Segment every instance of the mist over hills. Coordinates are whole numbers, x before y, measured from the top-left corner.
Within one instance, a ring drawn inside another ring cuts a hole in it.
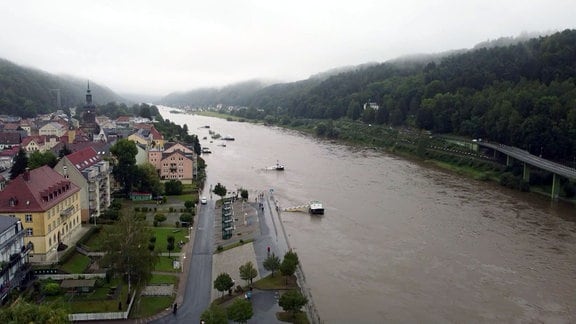
[[[0,114],[18,115],[24,117],[33,117],[37,115],[54,111],[58,109],[57,96],[58,88],[60,93],[61,107],[65,108],[73,106],[80,106],[84,103],[88,80],[70,76],[52,74],[36,69],[18,65],[4,59],[0,59]],[[105,86],[90,81],[90,87],[94,95],[93,100],[98,105],[110,102],[129,102]]]
[[[473,52],[478,50],[512,46],[535,38],[549,35],[553,32],[537,32],[529,33],[525,32],[515,37],[502,37],[492,40],[488,40],[477,44],[471,49],[453,49],[438,53],[425,53],[405,55],[385,62],[368,62],[363,64],[338,67],[312,75],[307,79],[293,82],[268,84],[257,80],[242,82],[221,87],[203,88],[171,93],[161,98],[159,102],[166,105],[199,107],[212,106],[217,104],[243,106],[248,106],[260,100],[256,97],[273,97],[283,91],[299,96],[304,94],[295,89],[305,90],[317,86],[331,78],[350,73],[364,73],[369,75],[382,68],[382,65],[392,66],[396,68],[409,70],[417,66],[422,66],[431,62],[438,64],[447,58]],[[382,75],[380,79],[385,79],[386,75]]]

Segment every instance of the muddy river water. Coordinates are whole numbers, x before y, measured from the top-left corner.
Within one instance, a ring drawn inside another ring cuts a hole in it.
[[[171,109],[160,107],[163,117],[182,125],[187,124],[190,132],[198,135],[202,144],[214,152],[203,156],[207,164],[207,185],[221,182],[229,189],[246,188],[252,191],[272,189],[282,208],[302,205],[313,199],[324,202],[326,214],[322,217],[284,211],[282,218],[291,245],[298,254],[320,316],[326,323],[378,323],[385,322],[420,323],[533,322],[576,323],[576,209],[571,205],[551,204],[548,198],[514,192],[492,184],[468,179],[380,152],[355,148],[316,139],[283,129],[194,115],[169,113]],[[206,124],[217,134],[232,136],[234,141],[211,140]],[[278,161],[286,166],[285,172],[265,170]]]

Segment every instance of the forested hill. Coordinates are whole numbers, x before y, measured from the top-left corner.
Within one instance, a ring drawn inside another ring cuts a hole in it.
[[[286,119],[300,118],[357,119],[374,124],[409,125],[439,133],[450,133],[473,137],[478,137],[516,146],[546,158],[573,161],[576,150],[576,30],[566,30],[548,36],[535,38],[505,46],[491,46],[484,44],[472,50],[443,56],[424,56],[418,59],[396,60],[336,75],[323,80],[308,80],[285,84],[279,84],[261,89],[245,100],[227,103],[250,107],[237,113],[242,116],[250,118],[279,117]],[[376,110],[362,108],[366,102],[374,102],[380,107]]]
[[[62,107],[65,108],[84,104],[85,98],[87,81],[70,77],[59,76],[38,70],[17,65],[6,60],[0,58],[0,113],[25,117],[33,117],[39,114],[56,111],[57,107],[56,92],[52,89],[60,89]],[[122,98],[109,89],[90,81],[90,87],[92,91],[94,102],[99,105],[111,102],[127,102]]]
[[[260,81],[253,80],[231,85],[221,88],[212,88],[198,89],[185,92],[178,92],[169,94],[161,99],[162,104],[173,106],[192,106],[196,107],[213,106],[217,104],[236,105],[241,102],[245,102],[255,94],[259,90],[260,90],[266,86]]]

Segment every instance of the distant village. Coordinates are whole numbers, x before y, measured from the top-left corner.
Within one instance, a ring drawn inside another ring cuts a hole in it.
[[[98,219],[103,211],[110,206],[112,193],[120,187],[111,175],[110,148],[118,139],[125,138],[135,142],[138,149],[136,165],[147,163],[154,165],[161,180],[178,180],[184,183],[191,183],[195,176],[197,157],[194,150],[180,143],[166,142],[151,119],[131,116],[121,116],[114,120],[104,116],[99,116],[88,84],[85,105],[80,109],[71,109],[71,117],[61,111],[28,119],[12,116],[0,116],[0,215],[0,301],[13,289],[25,285],[33,277],[29,263],[46,264],[57,261],[58,252],[76,244],[81,225]],[[52,151],[56,157],[64,148],[71,153],[60,158],[54,169],[47,166],[25,171],[14,179],[8,179],[10,170],[20,149],[27,153]],[[150,193],[133,193],[140,196]]]

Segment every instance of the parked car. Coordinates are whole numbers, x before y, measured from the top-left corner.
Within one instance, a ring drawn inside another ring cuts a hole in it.
[[[201,204],[205,205],[206,203],[207,205],[207,198],[205,197],[201,197],[201,201],[200,199]]]

